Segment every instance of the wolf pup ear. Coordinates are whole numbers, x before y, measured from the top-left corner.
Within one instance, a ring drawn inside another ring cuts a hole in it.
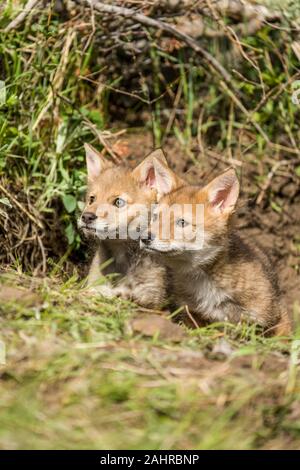
[[[111,166],[112,166],[112,164],[102,156],[100,152],[99,152],[93,147],[89,144],[85,143],[84,145],[86,156],[88,179],[92,180],[98,177],[103,170]]]
[[[154,160],[161,162],[167,167],[168,167],[167,161],[162,149],[156,149],[147,156],[133,171],[133,176],[140,182],[144,184],[151,189],[153,188],[156,189],[156,183],[154,165]]]
[[[162,149],[160,148],[158,148],[150,153],[147,157],[148,159],[149,157],[151,158],[159,160],[161,162],[167,166],[168,166],[168,163],[165,155]]]
[[[155,185],[159,198],[171,192],[178,187],[183,185],[183,183],[177,175],[162,161],[160,159],[154,158],[153,160],[155,180]]]
[[[165,156],[162,149],[156,149],[143,160],[143,162],[134,169],[133,174],[140,182],[146,184],[146,186],[157,191],[158,199],[159,199],[164,195],[170,193],[174,189],[184,184],[169,167]]]
[[[230,169],[214,179],[213,181],[206,186],[205,190],[207,191],[208,197],[210,204],[215,212],[221,214],[230,215],[234,210],[239,194],[239,182],[235,170]]]

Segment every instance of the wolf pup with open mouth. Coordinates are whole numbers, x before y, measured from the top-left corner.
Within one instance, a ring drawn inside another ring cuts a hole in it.
[[[171,270],[173,286],[173,301],[177,307],[187,306],[195,321],[199,323],[228,321],[234,323],[238,323],[243,320],[260,325],[264,331],[271,334],[286,335],[290,333],[291,327],[287,313],[281,305],[279,291],[274,270],[265,254],[254,244],[245,239],[234,229],[233,216],[239,193],[239,182],[234,170],[230,169],[216,178],[204,188],[186,185],[177,187],[175,174],[167,167],[157,160],[154,165],[158,190],[163,195],[153,215],[151,230],[142,235],[141,245],[148,253],[156,253]],[[165,210],[169,210],[167,218]]]
[[[85,144],[88,178],[88,185],[86,206],[79,220],[78,226],[87,236],[93,236],[98,243],[97,250],[91,265],[88,277],[88,285],[95,288],[98,292],[107,297],[118,296],[133,300],[144,307],[153,308],[160,308],[166,299],[166,273],[165,268],[154,260],[152,255],[141,251],[139,245],[140,231],[148,224],[149,212],[152,204],[156,203],[157,199],[153,166],[153,157],[167,165],[163,152],[159,148],[146,157],[134,170],[122,165],[115,165],[106,159],[92,147]],[[109,274],[118,274],[116,281],[96,286],[102,276]],[[101,265],[112,259],[112,263],[101,271]]]

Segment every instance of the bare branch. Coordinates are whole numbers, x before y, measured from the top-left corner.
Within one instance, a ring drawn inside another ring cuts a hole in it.
[[[96,11],[118,15],[128,18],[130,18],[146,26],[153,27],[159,30],[166,32],[180,41],[182,41],[203,57],[203,58],[216,73],[220,76],[228,86],[232,86],[232,76],[209,52],[202,48],[198,42],[188,35],[178,30],[174,27],[160,20],[154,19],[132,9],[105,4],[96,0],[76,0],[77,3],[82,4],[83,2],[93,7]]]
[[[4,32],[8,32],[17,28],[25,19],[30,13],[32,13],[35,8],[40,1],[41,0],[29,0],[22,11],[8,24],[4,30]]]

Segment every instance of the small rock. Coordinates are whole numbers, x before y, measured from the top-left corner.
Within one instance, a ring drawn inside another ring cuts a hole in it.
[[[132,329],[135,333],[139,333],[145,336],[153,337],[157,335],[161,339],[177,342],[179,342],[185,337],[185,333],[182,327],[181,327],[165,317],[153,314],[144,314],[132,320],[130,324]]]
[[[215,344],[211,353],[214,356],[222,359],[230,357],[233,354],[234,350],[228,342],[223,338],[222,338]]]
[[[42,303],[42,299],[35,293],[31,291],[22,289],[16,287],[5,285],[0,285],[0,302],[3,303],[17,302],[27,307],[31,307],[36,306]]]

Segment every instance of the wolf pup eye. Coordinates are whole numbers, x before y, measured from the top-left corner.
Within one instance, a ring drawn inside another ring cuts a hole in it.
[[[126,205],[126,201],[124,199],[120,198],[116,198],[113,204],[114,205],[119,208],[121,208],[125,206]]]
[[[176,225],[183,228],[184,226],[185,228],[188,224],[188,222],[183,219],[179,219],[176,221]]]
[[[90,196],[89,199],[89,204],[93,204],[91,203],[95,202],[96,198],[95,196]]]

